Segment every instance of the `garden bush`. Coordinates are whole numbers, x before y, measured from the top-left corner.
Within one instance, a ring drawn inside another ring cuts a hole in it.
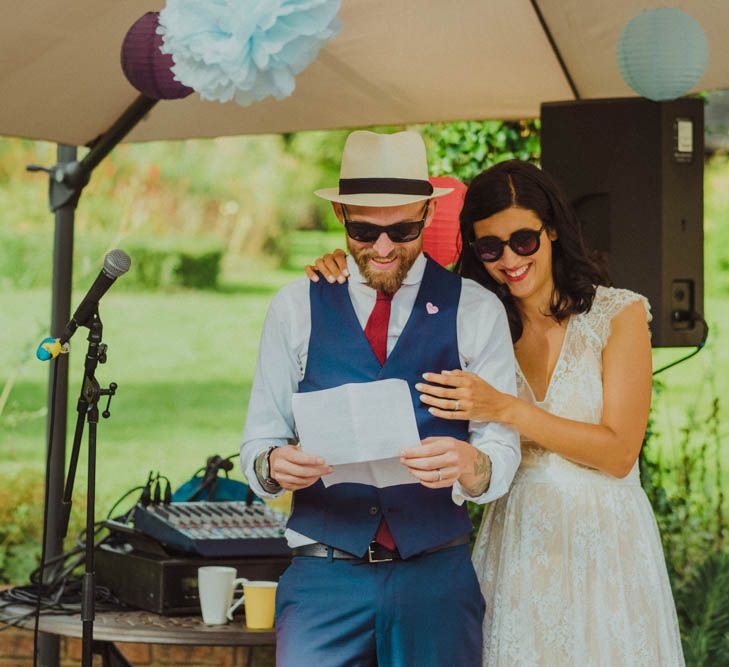
[[[117,289],[155,289],[169,287],[184,287],[213,290],[218,284],[224,251],[223,244],[215,238],[167,237],[135,237],[121,240],[109,234],[77,234],[74,240],[74,287],[83,288],[92,280],[103,264],[103,257],[110,248],[121,247],[132,257],[132,267]],[[5,232],[0,235],[0,289],[24,289],[48,286],[52,278],[53,235],[29,230],[21,232]]]
[[[652,411],[641,456],[641,481],[652,505],[660,532],[679,619],[686,664],[690,667],[729,664],[729,555],[726,542],[725,495],[726,482],[722,460],[722,439],[721,404],[714,371],[710,367],[701,383],[708,391],[708,395],[699,392],[687,407],[687,423],[681,430],[676,449],[671,448],[667,441],[667,434],[660,431]],[[665,389],[663,382],[654,381],[654,407],[658,404]]]
[[[146,237],[131,239],[122,244],[132,259],[132,267],[124,281],[126,285],[146,289],[154,289],[179,286],[201,289],[215,289],[218,285],[224,251],[222,243],[214,239],[166,238],[158,239]]]
[[[0,491],[0,584],[19,584],[28,582],[30,573],[39,565],[41,552],[44,486],[42,477],[27,471],[15,475],[5,476]],[[65,544],[67,549],[75,546],[77,537],[84,523],[85,505],[84,501],[74,501],[68,533]]]
[[[729,555],[722,552],[712,552],[701,564],[687,580],[683,581],[676,591],[676,602],[683,639],[684,654],[687,666],[710,666],[729,665]]]
[[[52,255],[52,244],[53,240],[52,235],[33,230],[22,233],[4,231],[0,233],[0,289],[23,289],[48,285],[51,279],[52,268],[49,259]]]

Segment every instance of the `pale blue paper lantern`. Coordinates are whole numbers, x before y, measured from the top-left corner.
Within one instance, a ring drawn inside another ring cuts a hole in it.
[[[708,61],[708,42],[702,26],[692,17],[679,8],[660,8],[642,12],[627,24],[620,35],[617,47],[617,60],[623,79],[635,91],[642,96],[655,101],[675,99],[683,95],[696,85],[702,77]]]

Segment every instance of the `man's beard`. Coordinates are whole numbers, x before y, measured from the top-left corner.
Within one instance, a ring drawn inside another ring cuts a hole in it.
[[[385,259],[380,257],[379,253],[372,248],[356,248],[348,242],[348,248],[367,284],[373,289],[393,295],[400,287],[407,274],[421,252],[422,244],[416,244],[413,248],[397,247],[390,252],[386,259],[391,261],[399,257],[400,261],[394,269],[386,270],[379,270],[372,267],[368,261],[372,258]]]

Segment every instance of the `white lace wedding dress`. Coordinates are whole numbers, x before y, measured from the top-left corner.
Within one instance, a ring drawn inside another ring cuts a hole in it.
[[[637,463],[624,480],[578,465],[522,439],[523,460],[510,492],[487,509],[472,556],[487,604],[484,634],[484,664],[488,666],[603,667],[667,667],[684,664],[675,609],[657,527],[650,503],[641,487]],[[598,424],[602,413],[602,351],[609,335],[611,319],[630,303],[639,300],[649,309],[646,298],[626,290],[599,287],[590,312],[570,317],[563,346],[543,402],[537,402],[521,371],[517,369],[518,396],[558,416]]]

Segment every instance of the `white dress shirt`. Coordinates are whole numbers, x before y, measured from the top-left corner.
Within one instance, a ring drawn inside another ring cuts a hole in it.
[[[261,497],[273,498],[281,494],[268,494],[258,482],[254,469],[255,456],[273,445],[285,445],[295,440],[295,429],[291,400],[305,374],[311,326],[309,279],[304,277],[280,289],[271,303],[264,326],[240,453],[240,465],[252,489]],[[457,314],[458,352],[462,368],[478,375],[498,390],[514,395],[516,391],[514,354],[505,311],[495,295],[472,280],[464,279]],[[470,421],[469,426],[469,442],[490,457],[491,463],[491,481],[485,493],[477,497],[469,497],[458,481],[453,485],[452,498],[459,506],[466,499],[479,503],[487,503],[505,495],[520,463],[519,437],[515,429],[499,423]],[[387,353],[392,351],[410,316],[426,266],[426,258],[421,253],[392,299],[388,332]],[[356,314],[363,331],[375,303],[376,291],[367,285],[354,260],[349,255],[347,262],[350,275],[347,287]],[[290,529],[285,533],[291,548],[314,541]],[[453,369],[432,369],[433,373]]]

